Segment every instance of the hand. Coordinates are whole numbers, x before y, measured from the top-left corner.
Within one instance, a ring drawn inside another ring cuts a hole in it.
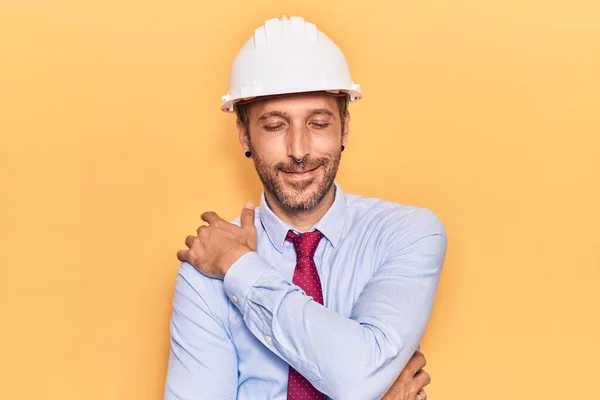
[[[202,225],[197,230],[197,236],[187,236],[185,243],[189,250],[181,250],[177,252],[177,258],[181,261],[190,263],[200,272],[209,277],[223,279],[228,270],[238,258],[251,251],[255,251],[257,247],[257,234],[254,223],[254,207],[251,203],[247,203],[241,213],[241,228],[224,220],[214,212],[204,212],[201,217],[210,226]]]
[[[427,396],[422,388],[428,385],[431,381],[429,374],[422,369],[426,364],[426,360],[422,352],[416,351],[396,380],[381,400],[426,400]]]

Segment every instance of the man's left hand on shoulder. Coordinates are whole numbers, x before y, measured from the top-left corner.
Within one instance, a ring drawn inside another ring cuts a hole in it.
[[[197,236],[189,235],[184,242],[189,249],[177,251],[177,257],[180,261],[189,263],[203,274],[209,277],[223,279],[228,270],[240,257],[249,252],[257,250],[257,234],[254,222],[254,206],[248,202],[244,207],[241,214],[241,227],[224,220],[215,212],[210,211],[202,214],[201,219],[209,224],[200,226],[197,230]]]

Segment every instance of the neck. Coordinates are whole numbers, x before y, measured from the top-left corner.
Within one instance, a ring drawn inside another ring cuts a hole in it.
[[[335,185],[332,185],[330,189],[319,204],[309,210],[290,210],[282,206],[275,198],[272,194],[265,190],[265,196],[269,205],[269,207],[275,215],[298,231],[305,232],[312,228],[325,214],[333,204],[335,197]]]

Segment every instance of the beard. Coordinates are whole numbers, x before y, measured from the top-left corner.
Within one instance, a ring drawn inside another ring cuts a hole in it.
[[[256,171],[266,190],[286,209],[292,211],[306,211],[312,209],[320,203],[331,188],[335,179],[341,158],[341,151],[336,152],[331,159],[325,158],[313,158],[307,155],[300,164],[293,159],[288,162],[282,162],[271,165],[267,163],[251,148]],[[302,172],[309,171],[318,168],[313,177],[299,181],[286,181],[281,175],[285,172]]]

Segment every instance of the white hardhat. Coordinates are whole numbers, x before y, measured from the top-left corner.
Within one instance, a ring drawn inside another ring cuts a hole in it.
[[[281,19],[274,18],[266,21],[264,25],[256,29],[254,35],[244,45],[235,57],[229,76],[229,92],[222,98],[221,111],[234,112],[234,106],[237,102],[263,96],[305,92],[324,91],[332,93],[346,93],[351,101],[359,100],[362,96],[360,86],[352,81],[348,65],[344,55],[336,44],[312,24],[299,17],[292,17],[288,20],[285,16]]]

